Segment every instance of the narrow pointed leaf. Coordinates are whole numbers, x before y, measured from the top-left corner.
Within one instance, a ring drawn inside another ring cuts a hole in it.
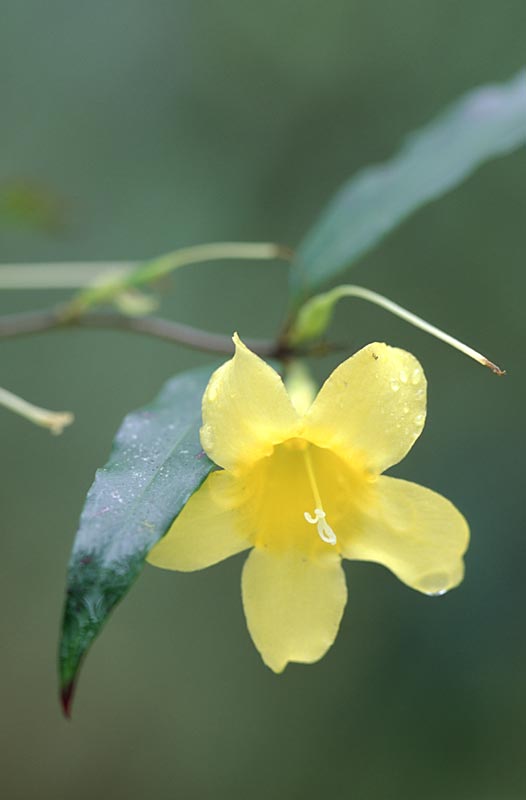
[[[68,568],[67,589],[59,654],[59,668],[63,708],[68,715],[81,661],[115,605],[121,600],[141,571],[147,553],[166,532],[187,501],[215,466],[202,450],[199,439],[201,419],[201,399],[212,370],[208,367],[181,374],[168,382],[152,404],[127,416],[116,436],[109,461],[97,474],[87,497]]]
[[[510,152],[526,143],[526,72],[522,71],[506,84],[484,86],[466,94],[425,127],[410,136],[401,149],[390,161],[364,169],[345,184],[301,244],[291,271],[292,301],[297,304],[344,271],[419,207],[439,197],[455,187],[488,159]]]

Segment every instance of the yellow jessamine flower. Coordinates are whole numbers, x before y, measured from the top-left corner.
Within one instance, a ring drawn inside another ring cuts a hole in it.
[[[416,484],[380,475],[404,457],[423,429],[426,409],[426,379],[419,363],[410,353],[379,343],[370,344],[335,368],[308,409],[296,408],[279,375],[235,337],[236,355],[213,374],[203,397],[202,447],[221,470],[212,472],[184,508],[164,538],[152,550],[147,560],[158,567],[186,571],[204,568],[251,547],[242,575],[243,605],[250,634],[266,665],[280,673],[290,661],[308,663],[321,659],[335,639],[348,595],[341,558],[378,562],[389,568],[404,583],[429,595],[441,594],[459,584],[463,576],[463,556],[470,536],[466,520],[446,498]]]

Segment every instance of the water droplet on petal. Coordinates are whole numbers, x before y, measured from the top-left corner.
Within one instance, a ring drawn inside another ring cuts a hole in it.
[[[411,382],[414,386],[415,385],[419,384],[421,380],[421,371],[419,368],[415,368],[412,373],[411,378]]]
[[[400,386],[397,380],[393,378],[391,381],[391,388],[393,392],[395,392],[399,391],[400,387]]]
[[[414,423],[418,426],[422,426],[424,423],[425,419],[425,415],[421,413],[417,414],[414,418]]]
[[[445,573],[431,573],[424,577],[419,581],[418,588],[429,596],[441,596],[445,594],[451,586],[451,582],[449,574]]]
[[[211,382],[208,387],[206,394],[206,399],[211,402],[214,402],[217,396],[217,383],[215,382]]]
[[[213,446],[214,442],[214,438],[213,431],[210,425],[205,425],[201,430],[201,442],[205,450],[210,450]]]
[[[408,380],[408,376],[406,371],[404,370],[400,370],[399,374],[399,378],[401,382],[405,384]]]

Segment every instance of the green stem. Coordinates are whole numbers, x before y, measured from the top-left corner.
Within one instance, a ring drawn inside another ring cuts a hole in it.
[[[123,275],[130,273],[140,262],[115,261],[117,262],[66,262],[30,264],[0,264],[0,290],[80,289],[88,287],[103,276],[115,275],[119,273]]]
[[[67,412],[54,412],[35,405],[27,401],[4,388],[0,387],[0,405],[21,416],[35,424],[48,429],[55,435],[62,433],[63,429],[72,423],[74,419],[73,413]]]
[[[106,295],[156,280],[181,267],[201,262],[232,259],[257,260],[270,260],[274,259],[290,261],[292,256],[290,249],[282,245],[271,243],[227,243],[221,243],[200,245],[177,250],[148,261],[74,262],[57,262],[33,264],[0,264],[0,289],[18,290],[39,289],[85,289]],[[102,285],[92,286],[105,278],[110,279]]]
[[[237,259],[248,260],[267,260],[280,259],[291,261],[291,251],[284,246],[271,243],[249,243],[227,242],[199,245],[177,250],[141,264],[135,269],[88,288],[77,295],[64,309],[64,315],[69,318],[84,313],[95,305],[109,302],[124,290],[140,287],[163,278],[175,270],[193,264],[221,260]]]
[[[354,285],[349,285],[332,291],[336,299],[343,296],[360,298],[381,307],[412,325],[451,346],[476,361],[480,364],[489,368],[497,375],[504,375],[505,371],[476,350],[451,335],[387,298],[373,291]]]
[[[360,286],[354,285],[341,285],[329,291],[310,298],[298,311],[284,338],[291,346],[295,346],[306,341],[323,335],[329,324],[336,304],[339,300],[345,297],[353,297],[362,299],[386,310],[417,328],[429,334],[451,346],[489,369],[497,375],[504,375],[505,371],[476,350],[454,337],[380,294]]]

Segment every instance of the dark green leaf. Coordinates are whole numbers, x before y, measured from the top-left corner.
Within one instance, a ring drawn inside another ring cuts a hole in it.
[[[117,434],[108,464],[98,471],[86,500],[68,569],[67,590],[59,655],[59,667],[63,707],[68,714],[75,683],[81,661],[115,605],[120,601],[141,571],[147,553],[166,532],[187,501],[215,466],[202,450],[199,439],[201,398],[212,370],[208,367],[181,374],[168,382],[152,404],[127,416]]]
[[[309,296],[352,264],[419,207],[437,198],[457,185],[486,160],[510,152],[526,142],[526,73],[522,72],[506,84],[482,87],[465,95],[436,119],[410,137],[400,151],[392,160],[363,170],[346,183],[300,246],[291,274],[293,299],[297,303]]]

